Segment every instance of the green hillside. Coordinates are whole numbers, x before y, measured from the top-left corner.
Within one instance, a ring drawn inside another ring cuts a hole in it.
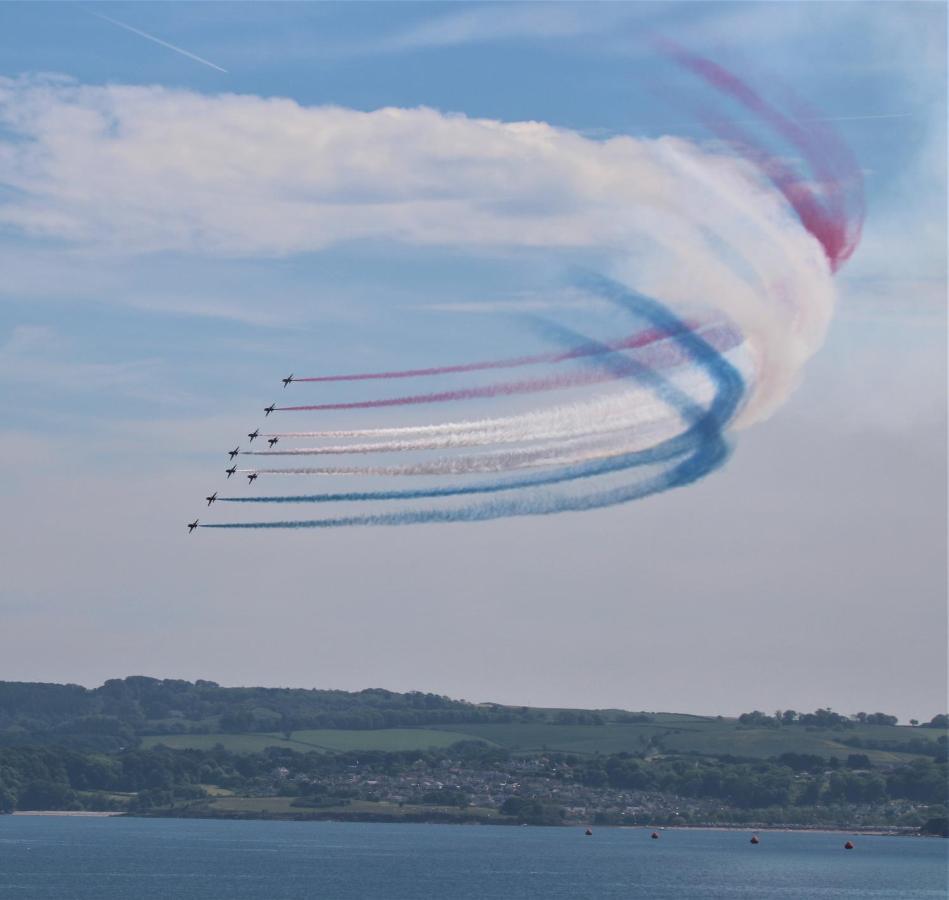
[[[104,810],[156,815],[458,822],[653,824],[761,823],[845,827],[891,827],[946,832],[948,717],[940,713],[927,722],[900,726],[894,716],[879,712],[846,716],[824,708],[811,713],[750,711],[736,718],[610,709],[591,710],[476,704],[421,692],[399,693],[376,689],[354,692],[271,688],[229,688],[205,681],[195,683],[139,677],[110,680],[100,687],[0,682],[0,813],[18,810]]]
[[[289,739],[282,734],[268,733],[227,734],[223,733],[147,736],[142,739],[142,747],[149,748],[161,745],[174,749],[211,749],[219,744],[230,752],[240,753],[259,752],[269,747],[280,747],[301,752],[308,751],[336,752],[381,750],[390,752],[444,748],[472,738],[470,734],[454,730],[420,729],[338,730],[305,730],[292,732]]]
[[[274,747],[306,752],[426,751],[473,740],[517,754],[560,752],[590,756],[626,753],[645,759],[674,754],[767,759],[790,753],[842,760],[857,753],[882,766],[945,753],[936,743],[945,733],[944,716],[920,727],[897,725],[895,717],[879,713],[844,716],[824,708],[813,713],[784,712],[776,716],[755,712],[732,718],[612,709],[591,710],[476,704],[430,693],[370,689],[357,692],[253,687],[224,687],[210,681],[185,681],[134,676],[110,680],[94,690],[75,685],[0,682],[0,745],[54,745],[110,753],[133,747],[209,750],[219,745],[234,753],[255,753]]]
[[[291,731],[289,738],[279,733],[201,733],[182,735],[153,735],[142,738],[142,747],[165,746],[176,749],[210,749],[219,744],[231,752],[258,752],[268,747],[331,752],[356,751],[402,751],[444,748],[460,741],[476,740],[517,753],[531,754],[546,751],[588,755],[622,753],[650,756],[675,753],[767,759],[789,753],[844,759],[855,752],[865,754],[873,763],[883,765],[910,761],[925,755],[926,745],[934,748],[941,731],[900,726],[864,726],[850,730],[790,727],[774,728],[745,726],[732,719],[702,719],[690,716],[663,715],[660,722],[593,725],[563,725],[546,722],[479,724],[406,729],[337,730],[332,729]],[[869,747],[855,746],[853,740],[874,745]]]

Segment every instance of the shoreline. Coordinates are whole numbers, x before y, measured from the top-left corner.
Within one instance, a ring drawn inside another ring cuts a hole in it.
[[[400,817],[379,816],[367,813],[342,816],[338,814],[308,814],[292,816],[277,814],[262,815],[245,812],[231,812],[211,815],[177,814],[165,811],[134,813],[119,811],[24,810],[12,812],[11,816],[32,817],[106,818],[152,818],[194,820],[331,822],[339,823],[457,825],[516,827],[530,825],[512,819],[484,820],[433,816],[419,817],[408,816]],[[907,837],[940,837],[940,835],[923,833],[911,827],[863,826],[849,827],[759,824],[755,825],[736,824],[652,825],[619,825],[571,823],[550,825],[533,824],[529,827],[572,829],[611,829],[635,831],[704,831],[737,832],[748,834],[769,833],[820,833],[833,835]]]
[[[771,832],[805,832],[847,835],[927,837],[935,835],[922,834],[917,828],[879,825],[841,827],[827,826],[809,826],[790,824],[709,824],[679,825],[625,824],[621,825],[580,823],[550,824],[526,823],[511,819],[497,819],[493,820],[431,816],[387,816],[370,813],[357,813],[350,815],[312,813],[301,815],[284,815],[278,813],[263,815],[245,812],[229,811],[212,815],[176,814],[168,812],[134,813],[118,813],[131,818],[167,818],[252,821],[354,822],[373,824],[414,824],[518,827],[526,824],[532,827],[571,829],[622,829],[634,831],[714,831],[741,832],[749,834]]]
[[[913,827],[859,826],[847,827],[780,825],[763,825],[756,827],[741,825],[674,825],[656,827],[655,831],[688,831],[692,830],[711,831],[726,831],[730,832],[741,831],[753,834],[769,832],[774,833],[796,833],[801,832],[845,835],[929,837]],[[641,829],[649,826],[614,826],[622,828]]]
[[[127,814],[121,811],[86,811],[64,810],[18,810],[11,813],[12,816],[47,817],[73,817],[90,818],[109,817],[126,816]]]

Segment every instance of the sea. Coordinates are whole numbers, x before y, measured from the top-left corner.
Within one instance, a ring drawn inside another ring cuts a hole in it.
[[[763,832],[757,845],[750,844],[750,831],[664,830],[655,841],[648,829],[598,828],[588,837],[582,828],[311,822],[195,820],[35,816],[0,816],[0,898],[15,900],[244,900],[367,900],[490,900],[580,898],[639,900],[765,900],[770,897],[785,900],[933,900],[947,897],[947,840],[933,838],[850,835],[855,847],[845,851],[846,834],[813,832]]]

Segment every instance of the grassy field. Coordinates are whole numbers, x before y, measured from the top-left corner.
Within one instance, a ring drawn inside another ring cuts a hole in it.
[[[381,750],[388,751],[443,748],[464,740],[477,740],[517,752],[556,751],[583,754],[628,752],[632,753],[689,752],[768,758],[790,751],[844,759],[851,753],[864,753],[876,764],[907,762],[914,755],[885,749],[866,749],[848,746],[841,742],[854,737],[894,745],[913,739],[935,741],[944,731],[900,726],[856,726],[847,730],[818,729],[797,726],[778,728],[740,726],[735,720],[657,713],[651,721],[625,724],[587,725],[547,724],[543,722],[460,725],[371,730],[303,730],[293,732],[289,741],[282,733],[209,734],[152,736],[142,739],[145,747],[163,744],[170,747],[208,749],[219,743],[232,752],[257,752],[269,746],[328,752]]]
[[[524,723],[453,726],[458,732],[463,733],[468,739],[477,738],[516,751],[552,750],[584,754],[601,753],[606,754],[624,751],[639,752],[646,748],[652,739],[668,730],[666,727],[650,723],[592,726]]]
[[[446,747],[459,741],[472,740],[472,735],[452,730],[420,729],[340,730],[295,730],[288,741],[283,734],[270,733],[169,735],[143,737],[143,746],[152,747],[161,744],[176,749],[211,749],[219,743],[232,752],[258,752],[272,745],[304,752],[313,750],[334,752],[380,750],[386,751],[415,750]]]
[[[861,737],[896,743],[920,736],[934,740],[942,733],[933,729],[930,737],[925,730],[905,727],[865,726],[843,731],[794,727],[776,729],[741,727],[733,720],[702,719],[697,717],[657,716],[655,722],[594,726],[520,724],[454,726],[468,736],[483,739],[515,751],[549,750],[578,753],[603,753],[654,751],[658,748],[672,751],[768,758],[787,752],[804,753],[844,759],[851,753],[865,753],[875,763],[909,761],[914,755],[883,750],[867,750],[843,745],[842,739]]]

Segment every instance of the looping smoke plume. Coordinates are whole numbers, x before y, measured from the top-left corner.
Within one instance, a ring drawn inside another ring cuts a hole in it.
[[[536,367],[542,374],[433,391],[279,406],[276,415],[430,405],[599,386],[600,394],[523,413],[477,418],[452,417],[432,424],[325,430],[286,429],[270,431],[271,449],[244,453],[262,459],[381,454],[448,454],[395,463],[349,464],[241,470],[252,476],[344,476],[430,479],[423,486],[222,497],[225,504],[396,504],[395,508],[309,519],[209,523],[202,528],[323,528],[473,521],[594,509],[627,502],[697,481],[721,466],[729,458],[729,431],[763,421],[781,405],[798,382],[804,364],[820,348],[835,305],[833,275],[856,250],[864,218],[860,171],[848,150],[822,122],[798,105],[792,114],[779,109],[729,71],[668,41],[659,49],[730,103],[754,115],[759,127],[755,134],[721,118],[704,117],[719,143],[708,147],[669,137],[651,141],[616,138],[595,147],[581,138],[550,130],[545,163],[564,175],[581,156],[596,160],[600,176],[584,183],[588,202],[601,215],[597,224],[573,210],[588,226],[580,237],[563,227],[561,240],[578,245],[598,240],[630,248],[609,276],[586,272],[574,276],[572,285],[632,317],[638,329],[616,340],[599,341],[547,322],[547,335],[558,347],[549,353],[381,372],[308,375],[287,380],[294,391],[306,391],[308,383],[360,382],[395,385],[412,379]],[[499,146],[537,147],[540,125],[492,126]],[[517,236],[507,232],[502,239],[514,245],[550,241],[554,217],[525,221]],[[470,240],[455,222],[442,231],[442,241]],[[804,171],[785,161],[774,146],[793,150]],[[483,207],[465,223],[481,232]],[[409,239],[422,242],[432,239],[416,230]],[[453,451],[472,447],[493,449],[457,454]],[[567,180],[572,191],[585,179]],[[309,445],[284,446],[301,438]]]

